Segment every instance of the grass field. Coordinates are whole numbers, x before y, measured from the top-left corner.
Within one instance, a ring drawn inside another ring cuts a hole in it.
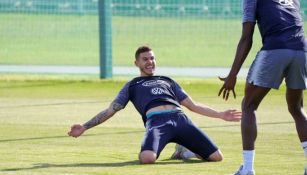
[[[115,16],[112,18],[113,28],[112,32],[113,42],[113,59],[114,65],[131,65],[137,47],[144,44],[148,44],[154,48],[160,65],[165,66],[213,66],[217,67],[226,66],[230,66],[233,60],[235,50],[241,31],[241,23],[240,19],[215,19],[193,18],[164,18],[136,17],[123,17]],[[99,43],[98,16],[84,15],[86,16],[70,15],[52,15],[17,13],[0,13],[0,41],[1,45],[0,56],[0,64],[53,64],[85,65],[99,65]],[[254,48],[251,53],[251,57],[255,55],[260,46],[260,41],[258,33],[255,37]],[[248,60],[247,62],[248,66],[252,60]]]
[[[125,79],[111,80],[72,80],[34,77],[25,79],[21,76],[0,76],[0,174],[7,175],[49,175],[60,174],[73,175],[84,174],[125,175],[161,174],[166,175],[197,175],[201,174],[208,175],[224,175],[233,173],[241,163],[241,140],[239,123],[231,123],[199,116],[185,110],[195,123],[203,129],[219,146],[223,152],[225,157],[224,161],[220,163],[214,163],[202,162],[195,159],[189,161],[169,160],[169,156],[173,153],[174,144],[169,144],[162,153],[156,165],[138,165],[137,156],[143,136],[144,129],[140,117],[130,104],[123,110],[104,124],[90,130],[78,139],[70,138],[66,134],[72,124],[86,121],[108,105],[126,81]],[[258,175],[297,175],[303,173],[304,159],[303,152],[296,134],[294,124],[286,109],[284,94],[285,88],[278,91],[272,91],[260,107],[258,114],[259,131],[257,143],[256,161],[255,165]],[[189,94],[196,100],[220,110],[228,108],[239,108],[243,89],[243,81],[238,81],[237,91],[238,99],[225,102],[216,96],[221,84],[216,80],[198,80],[176,79]]]
[[[112,31],[113,45],[113,64],[119,66],[128,66],[132,65],[135,50],[139,46],[145,44],[152,46],[155,52],[161,66],[181,66],[200,67],[204,66],[215,67],[227,67],[231,66],[237,45],[241,32],[241,19],[215,19],[193,18],[170,18],[130,17],[124,17],[114,16],[112,19],[113,27]],[[0,56],[0,64],[22,64],[65,65],[99,65],[99,43],[98,16],[90,15],[81,16],[75,15],[57,15],[0,13],[0,41],[1,45]],[[255,30],[254,45],[244,66],[249,66],[252,60],[261,46],[261,41],[258,30]],[[304,29],[307,31],[306,24]]]

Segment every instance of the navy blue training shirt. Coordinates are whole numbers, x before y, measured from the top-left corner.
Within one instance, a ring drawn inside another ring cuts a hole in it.
[[[188,96],[185,92],[175,81],[170,78],[163,76],[148,76],[144,77],[139,77],[135,78],[127,83],[125,85],[120,91],[116,97],[115,102],[121,104],[124,108],[130,100],[141,115],[145,125],[147,119],[146,116],[146,112],[151,108],[167,104],[172,104],[180,107],[180,102],[188,97]]]
[[[307,51],[307,42],[304,36],[303,23],[302,17],[300,13],[300,4],[299,0],[243,0],[243,22],[257,22],[260,33],[261,33],[263,46],[261,50],[285,49],[302,50]]]

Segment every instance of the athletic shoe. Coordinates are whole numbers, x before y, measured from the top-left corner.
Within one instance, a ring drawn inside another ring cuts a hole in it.
[[[176,144],[175,148],[175,152],[172,154],[171,159],[183,159],[185,158],[181,155],[186,151],[188,150],[183,146],[178,144]]]
[[[244,173],[242,172],[243,166],[242,164],[239,169],[234,175],[255,175],[255,171],[253,171],[253,170],[246,173]]]
[[[307,165],[305,169],[304,175],[307,175]]]

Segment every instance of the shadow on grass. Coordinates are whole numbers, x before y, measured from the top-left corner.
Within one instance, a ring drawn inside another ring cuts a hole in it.
[[[101,168],[106,167],[116,167],[135,166],[147,166],[145,165],[141,165],[138,160],[134,160],[132,161],[119,162],[109,163],[84,163],[64,164],[53,164],[47,163],[33,164],[33,166],[32,167],[12,168],[3,169],[1,170],[2,172],[7,171],[14,171],[33,170],[37,169],[56,168],[82,168],[101,167]],[[157,162],[153,165],[167,165],[174,164],[193,163],[204,163],[204,161],[194,159],[190,160],[181,161],[169,159],[165,159]]]

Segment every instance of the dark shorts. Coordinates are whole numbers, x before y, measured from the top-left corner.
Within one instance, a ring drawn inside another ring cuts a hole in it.
[[[181,111],[176,111],[174,112],[166,113],[155,115],[148,119],[146,123],[146,131],[144,139],[142,144],[141,151],[149,150],[155,152],[158,158],[161,152],[168,143],[172,142],[177,143],[187,148],[204,159],[208,159],[211,154],[218,150],[217,146],[211,141],[207,135],[194,125],[190,119]]]
[[[306,89],[307,85],[307,52],[305,51],[285,49],[277,49],[275,50],[263,50],[259,51],[254,61],[250,68],[247,78],[248,83],[263,87],[278,89],[284,78],[288,88],[295,89]]]

